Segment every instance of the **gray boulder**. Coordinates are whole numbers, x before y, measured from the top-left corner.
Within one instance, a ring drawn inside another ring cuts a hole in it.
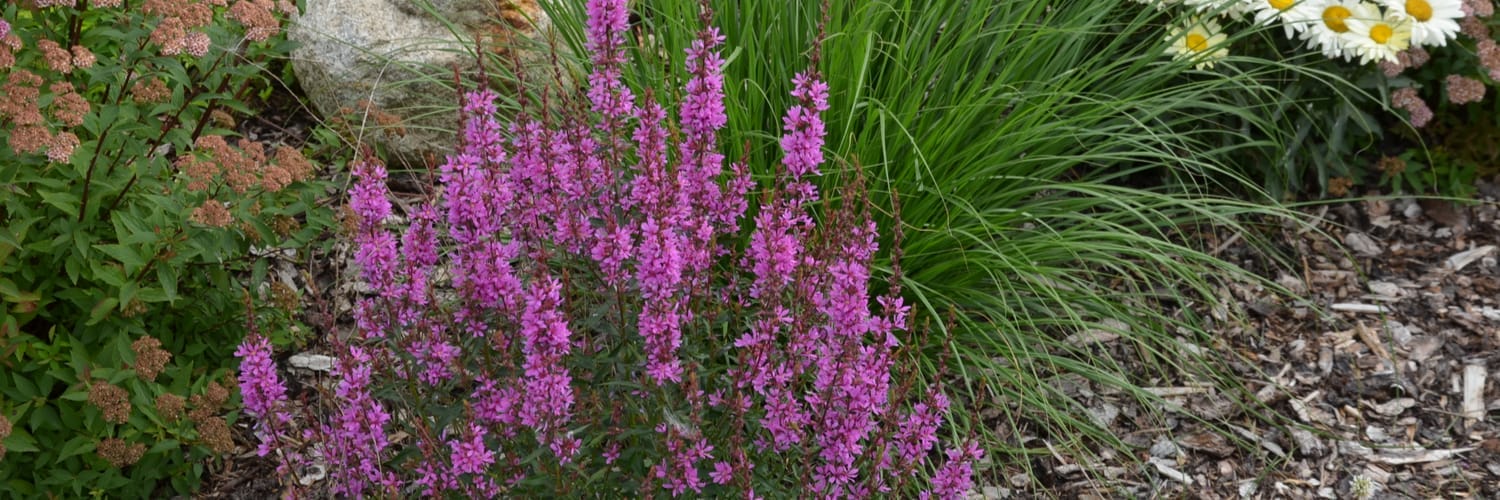
[[[536,0],[307,0],[305,11],[294,18],[288,36],[301,45],[292,52],[292,67],[316,110],[327,120],[352,111],[348,121],[356,131],[363,130],[361,141],[384,143],[390,160],[416,166],[428,157],[439,161],[451,150],[458,118],[452,111],[458,102],[453,80],[455,68],[470,82],[477,73],[475,39],[481,40],[486,51],[500,55],[499,61],[520,62],[531,83],[556,79],[548,56],[552,24]],[[486,72],[495,76],[501,69],[487,63]],[[392,125],[390,118],[399,119],[399,126]],[[499,91],[500,79],[492,79]]]

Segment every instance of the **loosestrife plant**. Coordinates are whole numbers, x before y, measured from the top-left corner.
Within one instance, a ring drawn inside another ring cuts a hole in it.
[[[780,142],[783,166],[761,197],[746,249],[733,249],[754,187],[743,162],[726,167],[717,134],[726,123],[719,35],[703,5],[703,29],[686,53],[687,78],[675,121],[650,89],[639,95],[623,82],[620,69],[628,62],[626,0],[590,0],[586,40],[593,68],[587,82],[587,110],[501,124],[489,89],[465,94],[460,145],[441,167],[441,197],[412,210],[399,237],[386,226],[393,214],[383,166],[368,157],[355,165],[350,205],[358,220],[356,261],[375,292],[356,307],[357,334],[339,345],[328,397],[302,419],[272,365],[270,343],[254,335],[241,346],[240,388],[265,453],[278,455],[288,482],[313,465],[327,468],[333,494],[353,496],[552,494],[727,494],[751,497],[914,495],[956,498],[969,489],[973,465],[983,452],[972,442],[938,454],[935,449],[948,403],[939,387],[915,388],[902,346],[909,313],[894,283],[872,314],[871,261],[878,247],[862,193],[852,187],[818,222],[809,211],[824,201],[812,179],[821,174],[828,88],[814,68],[797,75]]]

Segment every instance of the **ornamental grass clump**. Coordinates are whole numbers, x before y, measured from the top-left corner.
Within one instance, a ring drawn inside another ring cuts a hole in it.
[[[916,345],[897,275],[878,298],[870,289],[877,235],[858,176],[833,199],[825,199],[812,179],[823,174],[829,88],[817,71],[818,54],[793,81],[792,104],[782,119],[780,167],[758,196],[758,213],[748,215],[754,183],[744,162],[727,166],[718,135],[726,123],[720,37],[702,4],[702,28],[686,52],[684,93],[674,121],[655,96],[665,88],[635,90],[623,83],[628,15],[625,0],[590,0],[586,33],[592,66],[584,103],[561,113],[498,122],[494,93],[486,89],[464,94],[459,148],[440,166],[441,195],[405,213],[408,223],[399,238],[387,225],[394,215],[383,165],[367,157],[355,165],[349,205],[357,218],[355,259],[374,293],[355,308],[357,334],[340,344],[330,392],[309,420],[284,418],[294,411],[270,363],[270,345],[254,335],[242,347],[241,388],[267,454],[278,453],[288,477],[314,464],[327,466],[333,494],[351,496],[642,495],[724,495],[777,498],[797,495],[961,497],[971,486],[972,467],[983,453],[974,442],[937,450],[948,401],[938,385],[920,387],[906,345]],[[748,244],[736,246],[747,216]]]

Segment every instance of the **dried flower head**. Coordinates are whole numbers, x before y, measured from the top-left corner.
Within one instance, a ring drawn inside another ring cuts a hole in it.
[[[1494,6],[1492,0],[1464,0],[1462,8],[1462,11],[1471,18],[1478,17],[1491,17],[1494,13]]]
[[[1482,101],[1486,93],[1486,85],[1480,80],[1455,74],[1446,77],[1445,82],[1449,101],[1456,105],[1460,105]]]
[[[1376,162],[1376,168],[1382,172],[1387,176],[1395,176],[1404,172],[1407,167],[1406,161],[1402,158],[1389,156],[1383,156]]]
[[[216,126],[223,128],[230,129],[236,127],[236,121],[231,114],[221,109],[214,109],[209,116],[210,121]]]
[[[194,209],[190,216],[190,221],[209,226],[219,228],[228,227],[233,220],[232,214],[227,209],[222,202],[210,199],[205,201],[204,204]]]
[[[230,7],[229,17],[245,26],[246,30],[246,38],[253,41],[264,41],[279,33],[280,23],[271,10],[275,7],[270,0],[238,0]]]
[[[82,124],[86,115],[91,111],[90,103],[83,97],[75,92],[71,83],[64,81],[59,81],[52,84],[49,89],[55,94],[49,109],[54,117],[68,127],[76,127]]]
[[[283,145],[278,147],[274,153],[273,161],[279,166],[284,169],[290,174],[292,181],[302,181],[311,178],[314,172],[314,168],[312,164],[298,149]]]
[[[1333,177],[1328,179],[1328,190],[1329,194],[1339,198],[1347,195],[1354,184],[1351,179],[1342,177]]]
[[[0,459],[3,459],[6,452],[6,449],[2,441],[12,433],[12,425],[8,418],[2,414],[0,414]]]
[[[1483,66],[1488,69],[1492,80],[1500,80],[1500,45],[1493,39],[1486,38],[1478,41],[1476,44],[1476,51]]]
[[[135,371],[137,375],[148,381],[154,382],[157,377],[163,370],[172,357],[171,353],[161,348],[161,341],[149,335],[138,339],[131,344],[132,350],[136,355]]]
[[[73,66],[80,69],[90,69],[96,61],[95,55],[86,47],[79,45],[74,45],[71,49]]]
[[[1478,17],[1470,16],[1462,19],[1459,23],[1461,32],[1472,39],[1477,40],[1489,39],[1490,35],[1490,31],[1486,22]]]
[[[154,400],[155,410],[168,422],[175,422],[181,418],[184,409],[185,399],[178,395],[170,393],[163,393]]]
[[[299,307],[300,303],[298,295],[294,289],[284,282],[279,280],[273,282],[270,288],[272,301],[279,309],[290,312],[295,311]]]
[[[118,424],[123,424],[128,420],[132,410],[128,392],[124,389],[101,381],[93,384],[90,388],[87,401],[102,411],[106,421]]]
[[[106,8],[115,8],[119,7],[123,4],[123,0],[95,0],[91,3],[93,7]]]
[[[172,95],[171,91],[161,78],[152,77],[148,78],[137,79],[132,85],[131,92],[132,99],[138,103],[159,103],[166,102]]]
[[[74,68],[72,61],[72,54],[53,40],[43,38],[37,42],[37,49],[41,51],[43,58],[51,70],[62,73],[70,73]]]
[[[58,163],[67,163],[75,149],[80,143],[79,138],[71,132],[64,131],[53,135],[47,145],[46,155],[50,161]]]
[[[213,416],[195,422],[201,440],[210,448],[218,453],[227,453],[234,450],[232,434],[223,417]]]
[[[108,438],[101,441],[96,448],[97,455],[115,467],[122,468],[138,462],[145,452],[145,446],[141,443],[130,443],[118,438]]]
[[[52,140],[52,134],[42,125],[21,125],[12,130],[8,142],[13,152],[17,154],[36,153],[45,151]]]
[[[1433,117],[1433,113],[1426,103],[1417,93],[1416,89],[1408,87],[1395,90],[1391,95],[1391,103],[1394,107],[1405,110],[1409,113],[1409,118],[1412,125],[1419,128],[1425,126]]]
[[[26,70],[13,70],[4,84],[0,86],[0,93],[6,97],[0,100],[0,118],[7,117],[17,125],[43,125],[45,121],[41,113],[39,104],[40,90],[43,80],[38,76]],[[40,148],[24,148],[28,151],[40,150]],[[17,149],[18,153],[23,149]],[[16,143],[13,138],[12,144]]]

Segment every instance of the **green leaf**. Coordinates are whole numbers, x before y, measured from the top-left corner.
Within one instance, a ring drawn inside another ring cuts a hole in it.
[[[58,459],[63,459],[94,451],[97,440],[90,436],[76,436],[61,447],[62,452]]]
[[[26,453],[40,451],[35,440],[28,431],[23,428],[18,427],[14,427],[10,436],[6,437],[3,441],[4,446],[8,453]]]
[[[99,301],[91,310],[89,320],[85,325],[92,326],[109,317],[116,307],[120,304],[119,300],[113,297],[107,297]]]
[[[18,394],[21,396],[20,399],[32,399],[40,395],[38,388],[30,379],[31,373],[13,373],[13,378]]]
[[[73,218],[77,218],[79,212],[80,198],[76,195],[70,192],[43,191],[40,195],[45,203],[49,204]]]
[[[158,282],[161,286],[164,293],[164,299],[169,302],[176,301],[177,297],[178,276],[176,267],[169,265],[159,265],[156,269]]]
[[[132,274],[146,265],[146,259],[141,256],[135,249],[125,245],[115,244],[106,244],[102,245],[95,245],[94,247],[125,265],[126,274]]]

